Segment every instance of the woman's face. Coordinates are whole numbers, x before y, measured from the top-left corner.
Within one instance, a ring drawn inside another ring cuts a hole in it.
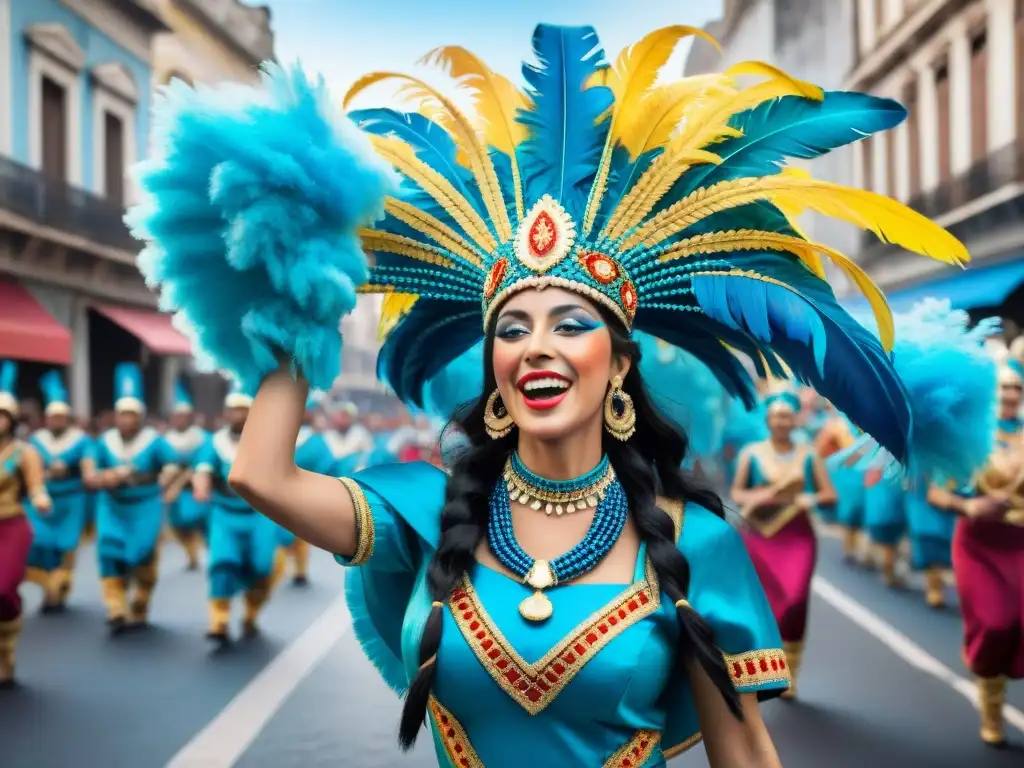
[[[629,367],[629,358],[619,357],[613,360],[611,335],[596,307],[584,298],[564,289],[549,288],[542,290],[524,290],[511,297],[501,309],[496,319],[492,360],[497,387],[507,410],[522,433],[544,440],[558,439],[603,416],[603,404],[611,379],[617,375],[625,377]]]
[[[775,404],[769,407],[767,422],[769,430],[773,438],[780,440],[788,440],[790,437],[796,425],[796,415],[791,408],[779,404]]]
[[[1006,383],[999,386],[999,396],[1000,418],[1015,418],[1021,408],[1022,394],[1022,390],[1021,386],[1015,383]]]
[[[10,414],[6,411],[0,411],[0,435],[9,435],[13,433],[14,429],[14,421]]]

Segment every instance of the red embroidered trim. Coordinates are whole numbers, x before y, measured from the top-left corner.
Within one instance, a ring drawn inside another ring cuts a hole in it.
[[[532,716],[546,708],[584,666],[606,645],[629,627],[657,610],[660,604],[660,593],[656,575],[648,562],[646,579],[637,583],[581,624],[539,661],[533,664],[527,664],[503,636],[483,607],[469,579],[465,576],[449,600],[449,609],[466,640],[482,665],[499,685]]]
[[[620,297],[622,305],[630,321],[634,318],[637,308],[637,297],[635,289],[631,282],[627,280],[620,288]]]
[[[621,748],[604,764],[604,768],[636,768],[643,765],[650,757],[661,739],[661,733],[657,731],[640,730],[628,743]]]
[[[501,258],[493,264],[486,278],[484,289],[484,299],[487,300],[491,299],[504,279],[507,269],[508,264],[507,259]]]
[[[473,748],[463,727],[432,695],[429,700],[429,705],[437,730],[446,752],[453,765],[463,768],[483,768],[483,763]]]
[[[784,651],[780,649],[769,649],[767,650],[756,650],[736,655],[724,654],[725,661],[734,685],[738,689],[774,682],[790,682],[790,672]]]

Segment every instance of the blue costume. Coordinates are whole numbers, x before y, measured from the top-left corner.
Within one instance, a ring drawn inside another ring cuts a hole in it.
[[[283,572],[282,529],[275,523],[253,509],[228,486],[228,477],[236,454],[240,432],[236,435],[228,425],[213,433],[198,453],[193,472],[208,475],[212,490],[209,523],[209,624],[208,637],[219,642],[227,642],[232,599],[244,592],[245,605],[243,631],[247,636],[256,633],[258,616]],[[252,396],[236,387],[225,400],[226,408],[249,408]]]
[[[632,585],[558,586],[549,592],[556,607],[552,620],[538,628],[523,619],[514,608],[531,590],[479,564],[450,598],[431,707],[431,722],[439,765],[459,765],[458,753],[471,755],[469,765],[509,765],[508,734],[530,733],[530,761],[538,765],[617,765],[612,755],[643,754],[633,765],[654,766],[700,741],[700,728],[686,675],[672,665],[679,632],[674,606],[657,588],[657,580],[641,548]],[[370,468],[345,481],[360,511],[360,543],[355,560],[337,559],[344,564],[364,566],[346,575],[346,594],[359,638],[390,686],[403,691],[418,666],[418,643],[431,602],[422,581],[438,540],[446,474],[428,463],[411,463],[398,466]],[[676,526],[678,546],[691,562],[691,603],[713,626],[738,691],[780,691],[789,683],[776,624],[738,534],[719,518],[699,506],[666,504]],[[647,671],[641,678],[634,674],[638,663]]]
[[[163,502],[161,484],[176,467],[176,453],[154,428],[143,426],[127,439],[115,426],[105,432],[96,441],[96,467],[106,476],[106,485],[97,497],[97,547],[103,597],[112,631],[117,633],[127,625],[143,625],[147,622],[151,595],[157,581],[158,546],[163,520]],[[115,412],[135,414],[141,422],[145,412],[141,370],[133,363],[120,363],[115,368]],[[135,592],[129,607],[127,589],[132,580],[135,584]]]
[[[187,553],[189,569],[198,567],[198,553],[205,535],[208,511],[208,505],[197,501],[194,496],[191,485],[191,470],[198,452],[208,439],[208,433],[197,425],[192,424],[181,430],[169,428],[163,437],[176,455],[175,462],[180,469],[179,474],[169,482],[167,507],[168,521],[174,534]],[[191,415],[193,409],[192,400],[180,380],[175,389],[174,413]]]
[[[139,176],[145,201],[129,214],[134,233],[150,243],[139,263],[149,282],[192,329],[198,354],[253,388],[280,366],[281,354],[317,390],[333,385],[340,357],[339,317],[354,310],[358,291],[385,294],[386,334],[377,373],[407,406],[428,409],[430,382],[490,333],[505,301],[522,290],[554,288],[576,293],[624,332],[641,331],[694,355],[747,408],[756,403],[753,381],[735,353],[754,361],[757,375],[788,376],[811,385],[844,412],[898,462],[909,462],[932,433],[915,431],[917,415],[892,357],[892,317],[884,298],[853,261],[800,235],[786,213],[808,209],[849,220],[904,248],[958,262],[969,259],[964,245],[914,211],[881,196],[783,171],[788,157],[807,159],[897,125],[906,115],[898,103],[861,94],[835,93],[765,70],[767,82],[745,89],[728,74],[713,86],[696,79],[690,91],[655,85],[658,70],[687,27],[656,30],[608,66],[593,28],[539,25],[532,40],[537,63],[525,66],[526,93],[459,48],[438,49],[435,57],[461,69],[489,118],[480,124],[422,81],[384,72],[360,79],[342,102],[346,106],[370,83],[404,78],[431,108],[404,114],[388,109],[363,109],[335,122],[335,101],[301,72],[268,65],[262,87],[248,102],[173,82],[159,110],[152,163]],[[440,764],[460,766],[579,765],[656,766],[701,738],[693,690],[674,656],[696,612],[711,625],[726,667],[711,652],[702,659],[729,702],[734,690],[769,697],[788,687],[788,671],[776,622],[739,535],[707,509],[666,499],[659,504],[675,524],[660,526],[689,561],[692,580],[683,587],[651,570],[641,547],[631,585],[554,583],[560,571],[513,550],[511,524],[494,510],[513,497],[497,476],[486,508],[489,548],[529,566],[525,581],[508,579],[471,562],[453,590],[429,567],[446,548],[441,517],[447,478],[434,466],[414,462],[366,469],[341,482],[352,497],[358,538],[345,588],[361,645],[393,689],[413,691],[426,706]],[[867,292],[881,332],[873,336],[839,305],[825,279],[824,254]],[[610,380],[604,414],[609,439],[629,442],[641,428],[620,380]],[[516,426],[494,390],[482,405],[486,432],[511,453]],[[592,567],[610,541],[587,533],[571,566]],[[604,503],[624,522],[629,512],[621,490],[595,501],[594,528],[604,524]],[[419,658],[427,625],[438,653]]]
[[[76,551],[86,523],[91,492],[84,487],[83,474],[94,466],[94,442],[86,433],[77,427],[69,425],[57,434],[47,428],[38,429],[29,439],[42,458],[47,475],[47,490],[53,506],[47,515],[38,514],[29,501],[25,508],[34,529],[33,545],[29,557],[28,580],[43,586],[46,593],[43,611],[59,609],[63,606],[71,590]],[[47,415],[70,415],[69,399],[60,374],[52,370],[40,379]]]

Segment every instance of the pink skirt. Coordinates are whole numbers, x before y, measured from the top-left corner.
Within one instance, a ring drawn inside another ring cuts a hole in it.
[[[975,675],[986,678],[1001,676],[1018,679],[1024,678],[1024,528],[999,522],[962,519],[957,520],[953,541],[953,564],[964,623],[964,661]]]
[[[21,614],[21,601],[18,589],[24,578],[33,537],[32,529],[25,515],[18,515],[0,520],[0,622],[7,622],[18,618]]]
[[[747,549],[771,606],[784,642],[801,642],[805,636],[812,580],[816,563],[817,541],[809,515],[800,514],[772,536],[767,538],[751,527],[743,529],[742,534]]]

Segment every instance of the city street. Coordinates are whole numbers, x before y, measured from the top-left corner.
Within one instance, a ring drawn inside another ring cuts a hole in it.
[[[153,611],[154,629],[112,641],[106,637],[91,553],[84,553],[72,609],[63,616],[38,616],[35,588],[24,586],[29,616],[19,659],[24,688],[0,695],[0,740],[4,768],[227,768],[315,768],[333,766],[368,768],[425,768],[435,765],[429,737],[413,753],[404,757],[394,744],[400,703],[380,681],[356,644],[341,594],[344,571],[322,552],[313,560],[312,585],[305,590],[284,584],[264,616],[265,636],[212,656],[202,637],[205,621],[203,574],[186,572],[179,550],[167,546]],[[976,712],[961,691],[973,692],[959,661],[959,621],[955,609],[937,613],[926,608],[918,591],[887,592],[870,573],[840,564],[837,542],[823,538],[800,700],[796,703],[772,702],[762,710],[787,768],[917,767],[986,768],[1021,766],[1024,753],[1019,747],[998,753],[978,743]],[[1015,745],[1024,744],[1024,683],[1011,687],[1008,732]],[[701,746],[669,764],[675,768],[707,765]]]

